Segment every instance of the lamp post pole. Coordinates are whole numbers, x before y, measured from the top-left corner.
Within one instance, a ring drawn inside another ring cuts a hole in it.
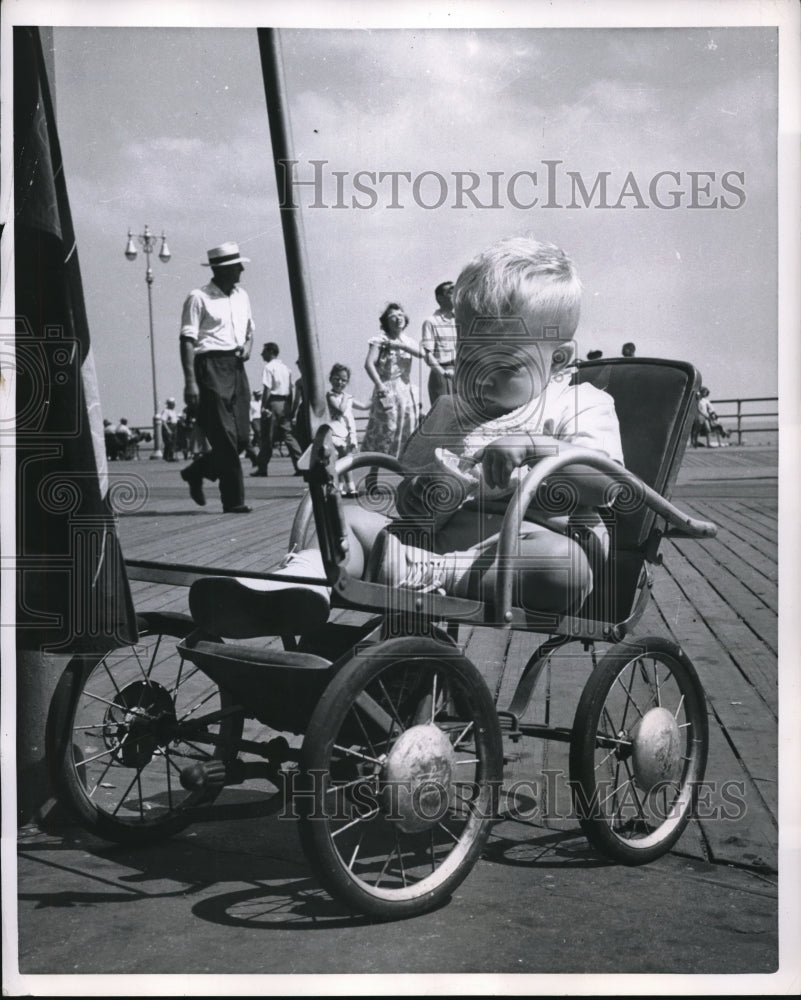
[[[153,397],[153,448],[150,458],[155,459],[162,459],[161,440],[161,424],[159,414],[159,399],[157,386],[152,297],[152,286],[154,279],[149,257],[155,250],[157,238],[145,224],[143,233],[135,236],[129,228],[125,253],[125,257],[132,262],[137,256],[136,241],[146,255],[146,280],[148,296],[148,309]],[[165,264],[170,260],[171,254],[167,246],[166,235],[163,231],[161,238],[161,248],[157,257]]]

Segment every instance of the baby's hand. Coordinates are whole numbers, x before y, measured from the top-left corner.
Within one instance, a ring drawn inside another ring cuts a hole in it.
[[[526,434],[513,434],[496,439],[475,455],[476,460],[480,460],[482,465],[484,481],[490,488],[505,488],[508,484],[513,471],[535,455],[535,448],[531,436]]]

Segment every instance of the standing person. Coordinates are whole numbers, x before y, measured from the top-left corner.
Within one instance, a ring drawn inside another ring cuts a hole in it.
[[[397,457],[408,439],[418,425],[418,407],[410,375],[413,357],[425,358],[425,354],[412,339],[403,333],[410,320],[398,303],[389,303],[379,318],[382,334],[370,339],[364,367],[375,387],[372,398],[368,424],[362,445],[364,451],[375,451]]]
[[[730,432],[724,428],[711,405],[711,401],[708,401],[709,404],[708,415],[710,431],[715,434],[717,438],[717,442],[720,447],[728,447],[730,443],[728,439],[730,436]],[[706,389],[707,395],[709,391]]]
[[[202,480],[218,481],[224,513],[249,513],[252,509],[245,504],[243,475],[239,455],[248,443],[250,390],[244,366],[251,352],[254,329],[249,296],[238,284],[248,259],[241,256],[237,243],[227,242],[208,251],[208,265],[212,270],[212,281],[190,292],[183,306],[180,341],[185,384],[184,397],[189,413],[197,416],[197,422],[211,448],[180,473],[189,486],[191,498],[200,505],[206,504]]]
[[[256,470],[250,474],[256,477],[266,477],[278,429],[282,432],[294,469],[294,475],[301,475],[297,465],[301,450],[294,436],[291,423],[293,378],[291,371],[279,357],[280,349],[275,342],[267,342],[260,353],[264,361],[262,385],[261,440]]]
[[[702,386],[698,394],[697,406],[698,410],[691,431],[691,442],[693,447],[700,447],[699,437],[706,437],[706,448],[723,447],[729,445],[723,438],[729,436],[718,420],[717,415],[713,409],[709,397],[710,393],[707,387]],[[712,443],[711,436],[713,432],[718,440]]]
[[[294,384],[291,412],[291,420],[293,431],[293,435],[303,453],[308,448],[312,440],[311,428],[305,390],[302,362],[299,357],[296,362],[299,374]]]
[[[352,395],[345,391],[351,377],[350,368],[343,364],[335,364],[331,370],[329,377],[331,388],[326,394],[326,399],[333,444],[336,448],[338,457],[342,458],[358,451],[358,437],[353,408],[369,410],[370,405],[354,399]],[[352,472],[347,472],[340,478],[340,491],[344,497],[358,497],[358,491],[354,482]]]
[[[121,418],[115,432],[117,444],[117,457],[125,460],[129,460],[139,456],[136,455],[136,447],[137,439],[134,433],[129,426],[127,418]]]
[[[175,408],[176,404],[175,398],[168,397],[165,404],[165,408],[159,416],[161,424],[163,460],[170,462],[177,461],[176,450],[176,444],[179,418]]]
[[[104,435],[107,460],[111,461],[117,460],[118,455],[118,446],[116,436],[116,428],[110,420],[104,419],[103,423],[104,427]]]
[[[453,307],[454,282],[446,281],[438,285],[435,290],[435,297],[439,308],[423,322],[421,344],[430,370],[428,384],[429,399],[432,407],[440,396],[453,394],[454,388],[454,373],[457,333]]]
[[[245,453],[255,467],[258,462],[258,449],[260,445],[261,437],[261,401],[263,393],[261,389],[257,389],[252,392],[252,396],[250,402],[250,434],[248,446]]]

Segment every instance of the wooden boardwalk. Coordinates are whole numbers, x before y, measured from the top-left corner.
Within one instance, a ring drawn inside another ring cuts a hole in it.
[[[777,455],[774,449],[735,447],[687,453],[674,499],[684,511],[719,525],[718,538],[709,541],[677,540],[663,543],[664,566],[655,570],[654,596],[635,634],[667,636],[680,644],[693,660],[707,694],[710,724],[710,748],[701,818],[688,829],[676,849],[691,856],[771,873],[777,871],[778,785]],[[246,480],[247,497],[255,512],[248,516],[223,515],[215,488],[207,488],[208,506],[195,507],[178,473],[182,465],[153,461],[115,463],[109,468],[125,558],[264,571],[275,567],[286,552],[292,516],[305,487],[301,479],[292,478],[289,459],[276,458],[270,479]],[[536,798],[537,806],[524,821],[536,830],[577,830],[561,780],[549,784],[541,775],[567,773],[567,746],[525,739],[508,747],[507,788],[518,795],[518,807]],[[501,708],[507,707],[524,664],[542,636],[463,626],[459,638],[469,658],[480,667]],[[552,724],[569,726],[589,665],[589,656],[568,653],[557,658],[540,682],[529,715],[534,720],[548,714]],[[187,588],[131,581],[137,610],[187,611]]]

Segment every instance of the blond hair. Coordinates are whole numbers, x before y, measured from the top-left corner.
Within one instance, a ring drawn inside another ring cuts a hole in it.
[[[537,339],[571,340],[578,325],[580,313],[581,284],[572,261],[559,247],[525,236],[514,236],[501,239],[478,255],[464,267],[456,282],[454,292],[454,311],[461,336],[469,336],[477,320],[516,318],[524,321],[529,335]]]

